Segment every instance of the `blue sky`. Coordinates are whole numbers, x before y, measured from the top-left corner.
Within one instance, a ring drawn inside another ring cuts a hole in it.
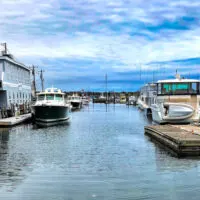
[[[166,1],[154,0],[114,0],[23,0],[0,0],[0,42],[7,42],[9,49],[17,59],[23,62],[28,66],[34,64],[45,70],[45,87],[54,86],[59,87],[64,90],[79,90],[83,89],[93,91],[102,91],[105,87],[105,76],[106,72],[108,76],[108,89],[112,91],[134,91],[140,88],[142,84],[163,78],[171,78],[175,75],[176,68],[184,77],[199,78],[200,70],[200,0],[184,0],[180,1],[170,0]]]

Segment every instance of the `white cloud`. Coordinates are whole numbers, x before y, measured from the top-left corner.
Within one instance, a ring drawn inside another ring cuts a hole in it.
[[[197,26],[190,30],[181,31],[175,30],[162,30],[155,32],[145,29],[145,24],[153,26],[161,24],[166,20],[174,20],[179,17],[187,15],[187,8],[194,8],[199,5],[198,1],[183,1],[179,3],[172,1],[161,2],[156,0],[148,1],[109,1],[91,0],[87,1],[83,0],[72,1],[34,0],[4,1],[0,0],[0,39],[7,42],[9,48],[16,57],[24,57],[77,58],[112,61],[123,64],[118,66],[114,66],[113,69],[124,67],[124,70],[137,68],[136,64],[140,63],[144,64],[149,62],[181,59],[191,57],[198,57],[200,49],[200,38],[199,34],[200,30]],[[131,25],[121,26],[118,25],[122,22],[126,22]],[[107,20],[111,23],[106,23],[101,20]],[[61,9],[62,6],[66,8]]]

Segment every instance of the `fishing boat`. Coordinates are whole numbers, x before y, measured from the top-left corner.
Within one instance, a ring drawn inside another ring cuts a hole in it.
[[[82,101],[81,97],[76,94],[71,95],[73,96],[68,96],[67,101],[71,106],[72,109],[80,109],[82,106]]]
[[[155,104],[151,104],[152,117],[154,121],[160,124],[167,123],[179,124],[180,123],[188,123],[199,122],[199,113],[200,91],[200,82],[199,80],[191,79],[187,79],[181,78],[179,74],[176,74],[176,79],[165,80],[161,80],[157,82],[157,95]]]
[[[69,119],[69,114],[70,106],[65,101],[65,97],[64,99],[65,94],[59,89],[55,88],[48,88],[43,92],[41,92],[37,94],[37,99],[35,104],[33,105],[32,106],[32,110],[33,116],[35,120],[36,124],[47,126],[52,125],[54,125],[65,122],[66,121]]]

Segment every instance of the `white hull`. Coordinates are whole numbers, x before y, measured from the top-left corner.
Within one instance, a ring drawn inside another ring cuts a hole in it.
[[[152,120],[160,124],[165,123],[179,124],[180,123],[191,123],[197,121],[199,121],[199,114],[195,114],[195,111],[193,107],[187,104],[175,103],[167,103],[163,104],[158,104],[160,105],[155,104],[151,106],[152,114]],[[166,108],[167,105],[167,110]]]

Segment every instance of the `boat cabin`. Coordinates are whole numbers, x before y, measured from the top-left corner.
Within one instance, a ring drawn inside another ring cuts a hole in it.
[[[160,95],[195,95],[200,94],[200,81],[191,79],[175,79],[173,80],[168,80],[158,81],[157,84],[157,93],[158,97]]]
[[[72,96],[68,96],[68,100],[80,100],[82,98],[80,96],[74,95]]]
[[[54,100],[57,101],[64,101],[64,98],[65,94],[60,91],[62,90],[55,88],[49,88],[44,91],[46,92],[41,92],[38,94],[37,95],[37,100],[40,101],[45,101],[43,100],[50,101]]]

